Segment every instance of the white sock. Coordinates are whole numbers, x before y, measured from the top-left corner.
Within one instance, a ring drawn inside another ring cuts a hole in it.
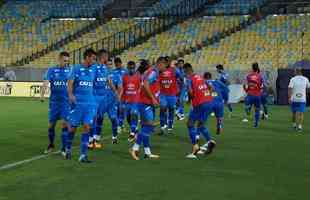
[[[130,133],[131,136],[135,136],[135,133],[133,132]]]
[[[145,147],[147,148],[144,148],[144,151],[146,155],[151,155],[151,151],[149,147]]]
[[[100,135],[95,135],[94,138],[95,140],[100,141],[101,137]]]
[[[139,151],[140,145],[136,143],[135,143],[132,148],[133,151]]]
[[[113,141],[115,139],[117,139],[117,136],[112,136]]]
[[[89,143],[92,143],[94,139],[93,137],[89,137]]]
[[[302,125],[300,123],[298,126],[298,129],[302,129]]]

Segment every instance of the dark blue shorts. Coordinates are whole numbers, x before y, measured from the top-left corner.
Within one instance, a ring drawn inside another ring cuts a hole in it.
[[[299,112],[304,113],[306,110],[306,103],[304,102],[292,102],[291,105],[291,111],[294,113]]]
[[[68,119],[68,117],[70,110],[70,106],[68,102],[50,102],[49,105],[49,110],[48,115],[49,121],[50,123],[54,123],[59,120],[61,119],[65,121],[69,120]]]

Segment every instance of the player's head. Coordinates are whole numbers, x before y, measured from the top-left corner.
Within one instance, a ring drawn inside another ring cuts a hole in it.
[[[136,63],[133,61],[129,61],[127,64],[127,68],[130,75],[134,74],[135,72],[136,67]]]
[[[216,66],[216,69],[218,73],[222,73],[220,72],[224,71],[224,68],[222,64],[220,64]]]
[[[167,61],[165,57],[159,57],[156,62],[156,66],[160,72],[162,72],[166,70],[167,65]]]
[[[192,65],[189,63],[185,63],[183,67],[184,69],[185,74],[187,75],[191,75],[194,71]]]
[[[302,75],[303,73],[302,72],[302,68],[298,67],[294,69],[295,76],[296,75]]]
[[[106,64],[108,68],[112,69],[113,67],[113,63],[111,59],[108,59]]]
[[[60,67],[64,67],[69,65],[70,59],[70,55],[69,53],[64,51],[64,52],[59,53],[58,59]]]
[[[114,60],[115,67],[117,68],[121,68],[122,66],[122,61],[120,57],[116,57]]]
[[[167,67],[171,66],[171,62],[172,62],[171,58],[169,56],[165,56],[166,66]]]
[[[90,48],[86,50],[85,51],[83,55],[84,60],[84,64],[87,66],[91,66],[95,61],[96,57],[96,52],[92,49]]]
[[[258,63],[253,63],[252,66],[252,71],[258,73],[260,73],[260,71]]]
[[[184,64],[184,60],[183,59],[179,59],[177,62],[177,67],[182,68],[183,68]]]
[[[209,72],[205,72],[203,76],[205,80],[211,80],[212,78],[212,74]]]
[[[136,70],[141,74],[142,74],[151,66],[148,60],[142,59],[141,58],[138,69]]]
[[[99,50],[97,54],[98,58],[100,64],[107,64],[109,58],[109,54],[108,53],[105,49],[100,49],[102,50]]]

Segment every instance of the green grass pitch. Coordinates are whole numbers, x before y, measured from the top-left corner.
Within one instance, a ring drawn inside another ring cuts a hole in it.
[[[310,115],[306,114],[305,128],[303,134],[296,134],[291,128],[289,108],[285,106],[270,106],[270,120],[261,122],[259,130],[252,128],[252,123],[245,124],[241,122],[242,111],[243,105],[235,105],[235,116],[231,119],[225,119],[225,125],[224,134],[215,137],[217,144],[214,154],[207,157],[202,156],[197,160],[188,160],[184,157],[190,150],[190,144],[184,120],[176,122],[174,135],[164,136],[152,135],[153,152],[161,155],[160,160],[149,160],[133,161],[128,154],[129,145],[126,140],[127,134],[122,134],[118,145],[111,145],[111,132],[108,123],[104,129],[104,135],[109,137],[104,140],[105,145],[104,149],[90,152],[90,157],[96,162],[89,165],[82,165],[77,162],[79,149],[75,147],[73,160],[65,162],[60,155],[54,155],[19,166],[4,170],[0,170],[0,200],[34,200],[38,199],[63,200],[99,199],[112,200],[200,200],[204,199],[223,200],[296,200],[309,199],[310,173]],[[48,143],[46,134],[48,102],[41,103],[34,99],[18,98],[0,98],[0,167],[12,163],[40,155]],[[207,122],[214,134],[214,117]],[[78,146],[80,138],[76,137],[74,146]],[[59,130],[56,138],[59,145]]]

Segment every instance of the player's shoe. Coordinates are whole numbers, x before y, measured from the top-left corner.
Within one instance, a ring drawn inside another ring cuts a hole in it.
[[[180,113],[176,113],[177,120],[181,121],[185,119],[185,115]]]
[[[47,148],[44,152],[44,154],[48,154],[53,152],[55,149],[55,148],[54,144],[49,144]]]
[[[66,151],[65,149],[61,149],[60,152],[60,153],[65,159]]]
[[[211,154],[213,151],[216,145],[216,142],[212,140],[211,140],[208,142],[207,149],[205,152],[205,154]]]
[[[159,155],[151,154],[145,154],[144,157],[146,159],[158,159],[161,157]]]
[[[71,160],[72,156],[71,151],[66,150],[64,157],[66,160]]]
[[[99,149],[103,148],[103,146],[100,142],[100,141],[95,140],[93,144],[93,145],[95,149]]]
[[[112,144],[118,144],[118,139],[116,138],[112,138]]]
[[[90,142],[89,141],[88,148],[89,149],[94,149],[95,147],[94,141]]]
[[[90,161],[86,155],[81,155],[78,160],[80,163],[92,163],[92,161]]]
[[[173,127],[169,127],[167,130],[168,135],[169,134],[173,134]]]
[[[187,155],[186,158],[191,159],[197,159],[197,156],[192,153],[191,153]]]
[[[136,134],[134,133],[130,133],[130,135],[128,137],[128,142],[132,143],[133,142],[136,140]]]
[[[167,125],[163,125],[165,126],[160,127],[160,131],[159,135],[164,135],[166,133]]]
[[[245,123],[249,122],[250,121],[246,118],[245,118],[241,121]]]
[[[134,160],[140,160],[140,159],[138,155],[139,152],[132,149],[129,149],[129,152],[131,156]]]

